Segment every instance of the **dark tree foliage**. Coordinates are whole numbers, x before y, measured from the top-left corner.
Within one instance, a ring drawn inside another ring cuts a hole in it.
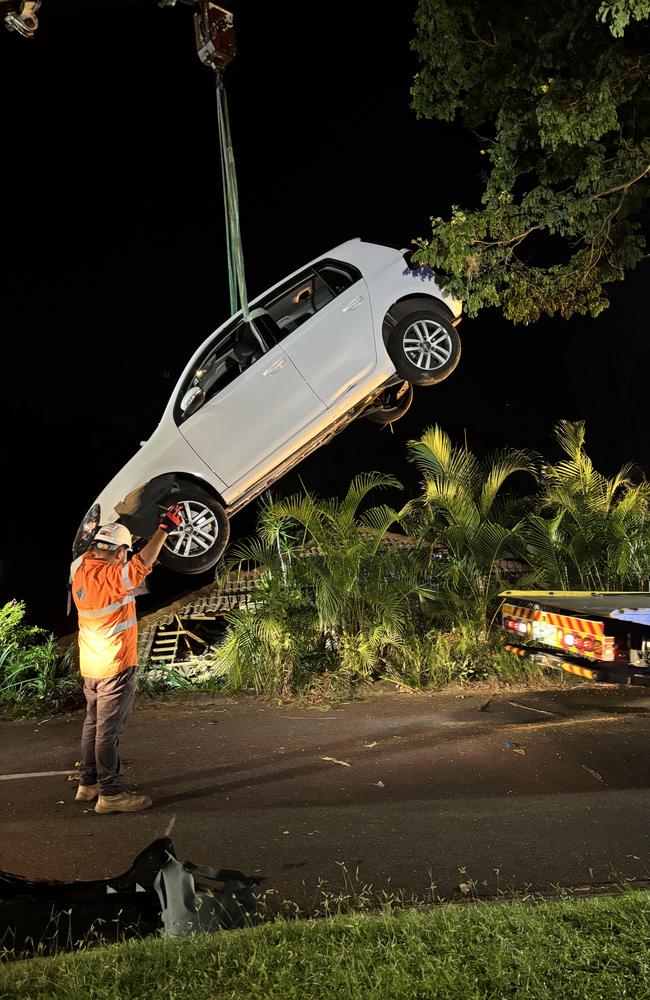
[[[609,304],[605,284],[620,280],[646,256],[642,225],[650,175],[649,115],[650,40],[648,28],[650,0],[546,0],[542,3],[514,3],[510,0],[419,0],[415,18],[417,32],[412,44],[421,65],[411,93],[417,116],[460,121],[477,132],[487,180],[481,208],[452,206],[450,219],[433,218],[431,237],[416,239],[417,257],[443,274],[447,291],[464,300],[470,316],[487,306],[498,306],[512,321],[528,323],[543,315],[599,314]]]

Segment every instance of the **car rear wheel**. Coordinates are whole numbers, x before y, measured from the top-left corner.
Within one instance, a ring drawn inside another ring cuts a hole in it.
[[[404,381],[384,390],[371,406],[363,415],[366,419],[384,426],[392,423],[404,416],[409,409],[413,401],[413,387],[411,383]]]
[[[229,520],[223,507],[213,496],[192,484],[180,482],[179,487],[168,499],[169,504],[179,504],[183,517],[183,527],[170,533],[159,557],[161,563],[168,568],[183,574],[198,574],[213,568],[225,550],[229,539]]]
[[[449,319],[439,310],[432,306],[427,306],[408,314],[397,325],[389,337],[387,349],[399,375],[416,385],[431,385],[442,381],[452,373],[460,360],[461,348],[459,335]]]

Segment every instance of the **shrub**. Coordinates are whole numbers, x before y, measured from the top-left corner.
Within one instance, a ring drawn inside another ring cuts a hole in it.
[[[61,655],[57,650],[55,637],[36,626],[24,625],[26,610],[24,602],[12,600],[0,608],[0,703],[39,707],[52,702],[59,704],[74,691],[79,688],[80,681],[77,675],[70,672],[70,658],[69,654]]]

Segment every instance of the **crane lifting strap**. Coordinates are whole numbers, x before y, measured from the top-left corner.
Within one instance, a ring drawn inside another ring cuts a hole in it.
[[[245,322],[249,321],[251,315],[248,304],[240,226],[238,192],[233,148],[230,127],[226,94],[221,74],[216,72],[216,91],[222,178],[226,227],[226,238],[231,316],[238,312],[238,301],[241,306],[242,315]]]

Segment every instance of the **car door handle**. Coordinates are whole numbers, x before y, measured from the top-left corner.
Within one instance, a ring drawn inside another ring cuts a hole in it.
[[[344,308],[343,306],[342,312],[346,312],[351,311],[359,307],[363,301],[363,296],[360,295],[354,299],[349,302]]]
[[[276,373],[284,366],[286,359],[284,358],[280,358],[268,369],[263,372],[263,376],[271,375]]]

